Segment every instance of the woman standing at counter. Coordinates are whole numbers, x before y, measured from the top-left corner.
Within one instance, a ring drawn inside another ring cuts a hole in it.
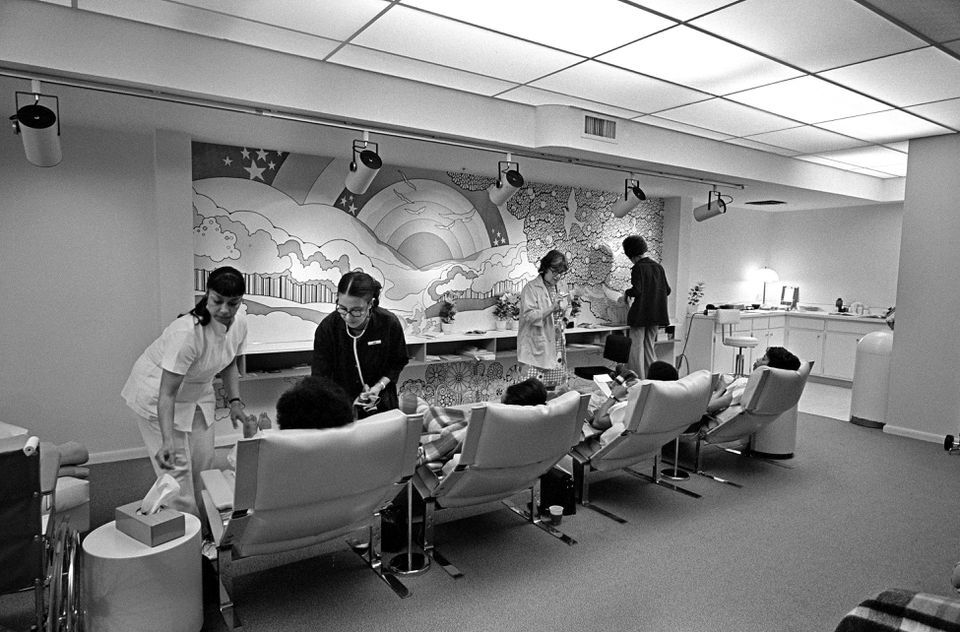
[[[538,276],[525,285],[521,293],[521,309],[517,339],[518,361],[527,366],[525,377],[537,377],[549,387],[566,380],[566,373],[564,328],[565,324],[564,314],[567,306],[567,291],[562,279],[568,268],[565,256],[557,250],[551,250],[540,260]]]
[[[397,381],[408,360],[405,338],[401,323],[395,315],[379,306],[379,297],[382,287],[372,276],[361,271],[351,271],[341,277],[337,287],[338,295],[336,310],[325,317],[316,328],[312,369],[312,374],[328,378],[339,384],[357,405],[358,416],[363,417],[373,413],[398,408]]]
[[[167,471],[179,482],[180,494],[172,503],[173,508],[199,516],[199,473],[214,466],[215,376],[220,373],[234,428],[245,420],[242,401],[239,396],[239,375],[235,358],[243,353],[248,323],[239,311],[245,291],[244,275],[232,267],[220,267],[209,274],[204,295],[190,312],[177,318],[138,358],[121,392],[122,398],[136,415],[142,436],[156,474]]]
[[[626,321],[630,327],[631,348],[628,366],[639,375],[641,379],[645,378],[647,369],[657,359],[655,345],[659,326],[669,325],[667,298],[671,291],[662,266],[647,255],[647,245],[642,236],[633,235],[623,239],[622,246],[625,254],[633,264],[631,272],[631,287],[626,290],[625,295],[630,302]]]

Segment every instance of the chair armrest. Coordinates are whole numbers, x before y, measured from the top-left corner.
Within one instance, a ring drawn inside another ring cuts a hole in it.
[[[60,462],[60,453],[52,443],[41,442],[40,447],[40,474],[41,492],[46,495],[52,494],[55,490]]]
[[[201,496],[203,500],[204,509],[211,532],[214,543],[219,546],[222,540],[225,531],[224,518],[222,514],[216,510],[213,500],[208,490],[205,489],[201,491]]]
[[[232,471],[227,472],[219,470],[207,470],[200,473],[204,489],[207,492],[214,507],[218,511],[227,511],[232,509],[234,500],[235,477]]]

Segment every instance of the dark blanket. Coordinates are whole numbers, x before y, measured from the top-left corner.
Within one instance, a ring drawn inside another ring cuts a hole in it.
[[[901,632],[923,630],[954,632],[960,632],[960,599],[897,589],[883,591],[876,595],[863,601],[840,622],[835,632]]]

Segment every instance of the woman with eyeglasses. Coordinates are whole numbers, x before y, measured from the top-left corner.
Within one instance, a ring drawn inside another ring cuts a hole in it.
[[[199,477],[201,471],[214,468],[214,428],[216,399],[213,382],[217,373],[221,376],[233,428],[247,420],[239,390],[239,376],[236,357],[243,353],[247,332],[247,323],[243,314],[239,312],[245,292],[245,279],[237,269],[226,266],[214,270],[208,276],[204,295],[191,311],[177,317],[137,359],[121,392],[121,397],[134,414],[156,475],[169,472],[180,484],[180,494],[170,503],[176,509],[199,516],[200,497]]]
[[[518,361],[526,366],[525,377],[536,377],[550,388],[566,381],[566,367],[564,331],[566,324],[565,314],[569,306],[567,288],[562,278],[567,271],[568,265],[564,254],[557,250],[549,250],[540,261],[538,275],[523,288],[520,302],[521,308],[517,341]]]
[[[402,325],[397,317],[386,309],[379,307],[380,283],[367,273],[360,271],[351,271],[341,277],[337,287],[338,295],[336,309],[323,319],[316,329],[312,367],[312,375],[329,378],[340,385],[354,402],[358,417],[364,417],[377,412],[398,408],[397,381],[408,360],[405,338]]]

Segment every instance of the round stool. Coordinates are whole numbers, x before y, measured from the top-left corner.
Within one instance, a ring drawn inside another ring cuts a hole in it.
[[[113,521],[91,531],[83,541],[84,559],[84,596],[86,608],[86,629],[102,632],[138,630],[144,632],[198,632],[203,627],[200,520],[193,515],[185,514],[185,536],[154,547],[149,547],[117,530]]]
[[[726,346],[738,348],[734,363],[734,375],[738,377],[746,375],[744,368],[743,350],[746,348],[752,348],[758,346],[759,342],[757,338],[747,335],[735,334],[732,327],[740,322],[740,310],[736,309],[717,309],[716,322],[721,325],[722,344]]]

